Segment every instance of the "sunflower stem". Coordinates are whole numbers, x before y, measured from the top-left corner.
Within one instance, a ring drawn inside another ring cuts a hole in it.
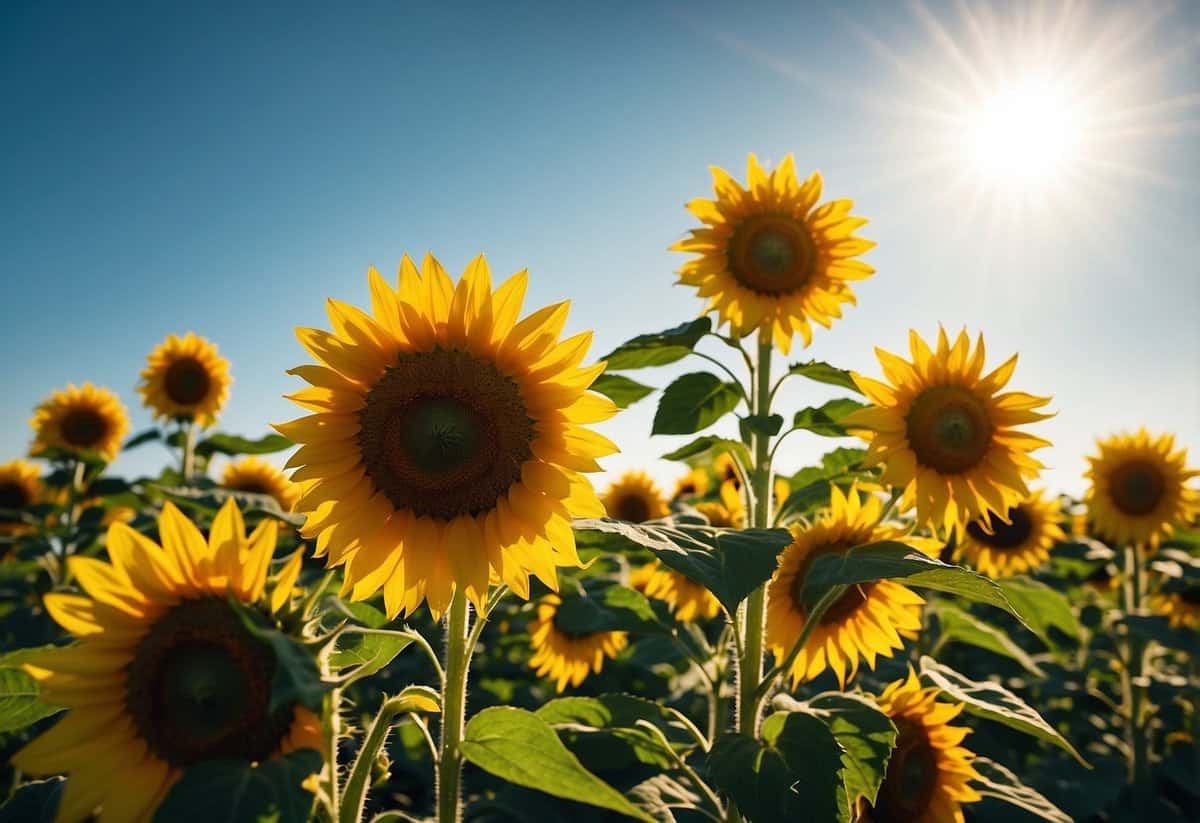
[[[437,775],[437,803],[439,823],[459,823],[462,811],[460,784],[462,761],[460,747],[464,731],[467,676],[471,650],[468,646],[468,605],[464,592],[456,590],[451,601],[446,620],[445,682],[443,688],[440,748]]]
[[[194,422],[189,420],[184,425],[184,446],[182,460],[182,472],[184,484],[190,484],[193,478],[195,470],[195,454],[197,439],[197,428]]]
[[[1137,636],[1131,633],[1128,639],[1128,657],[1123,675],[1123,682],[1127,706],[1127,734],[1130,751],[1128,778],[1129,784],[1135,788],[1135,796],[1139,797],[1148,788],[1150,779],[1149,742],[1146,726],[1146,701],[1145,672],[1146,644]],[[1144,577],[1142,547],[1136,543],[1125,546],[1125,578],[1123,582],[1124,610],[1127,615],[1141,614],[1146,584]]]
[[[353,765],[345,785],[340,807],[339,823],[357,823],[361,820],[366,800],[369,781],[376,757],[385,743],[396,716],[404,711],[408,701],[401,698],[392,698],[384,701],[373,720]]]

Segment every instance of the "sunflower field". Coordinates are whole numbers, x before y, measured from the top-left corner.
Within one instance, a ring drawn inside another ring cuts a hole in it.
[[[677,285],[697,298],[693,314],[596,357],[590,332],[564,337],[569,305],[528,306],[526,271],[495,279],[481,254],[456,278],[433,256],[403,257],[394,278],[369,270],[369,307],[328,300],[328,328],[297,328],[305,360],[294,368],[296,419],[237,434],[218,430],[232,371],[214,343],[193,333],[169,336],[148,355],[136,386],[157,425],[132,434],[121,396],[91,382],[51,391],[32,414],[29,455],[0,464],[0,678],[1,821],[364,823],[565,821],[897,823],[1200,820],[1200,496],[1186,452],[1167,431],[1098,432],[1082,500],[1039,484],[1039,423],[1055,412],[1047,387],[1025,385],[1014,352],[987,352],[982,331],[912,330],[907,353],[875,349],[879,367],[867,375],[798,355],[855,303],[855,283],[874,274],[851,200],[825,198],[820,174],[800,175],[791,156],[771,168],[750,155],[744,180],[714,167],[712,196],[689,201]],[[594,428],[635,403],[655,405],[651,434],[693,437],[665,456],[679,465],[674,489],[637,470],[600,484],[591,478],[620,447]],[[154,445],[172,457],[154,476],[120,477],[108,468],[119,452]],[[785,474],[775,463],[800,438],[834,438],[819,463]],[[837,395],[804,408],[785,407],[778,389],[788,381]],[[668,382],[654,379],[656,367],[694,365]],[[735,417],[737,437],[711,433]]]

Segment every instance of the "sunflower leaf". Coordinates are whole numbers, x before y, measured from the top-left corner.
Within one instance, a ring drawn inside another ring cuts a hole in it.
[[[735,384],[723,381],[715,375],[708,372],[696,372],[683,375],[666,387],[661,396],[652,427],[652,434],[692,434],[707,428],[735,409],[741,400],[741,393]]]
[[[1010,658],[1016,662],[1033,675],[1041,677],[1046,675],[1028,653],[1013,641],[1008,634],[949,602],[939,601],[934,604],[932,611],[938,618],[939,632],[936,649],[953,642],[963,643]]]
[[[623,375],[605,373],[596,378],[589,389],[607,397],[620,408],[625,409],[655,391],[654,387],[642,384]]]
[[[162,439],[162,431],[157,427],[151,427],[131,437],[122,446],[121,451],[127,451],[149,442]]]
[[[619,585],[609,585],[601,591],[588,591],[581,586],[573,593],[565,587],[562,593],[562,601],[555,613],[555,625],[572,634],[591,634],[599,632],[622,631],[644,634],[668,634],[670,629],[659,621],[648,599],[638,591]]]
[[[218,453],[227,456],[268,454],[286,450],[295,444],[288,438],[278,434],[268,434],[256,440],[249,439],[234,435],[222,433],[215,433],[199,443],[196,448],[196,453],[207,458]]]
[[[798,362],[790,365],[788,375],[801,376],[813,381],[846,388],[859,393],[859,389],[851,377],[849,371],[838,368],[824,361],[810,360],[806,362]]]
[[[865,405],[855,400],[847,398],[838,398],[829,401],[818,407],[807,407],[797,412],[793,419],[793,427],[828,437],[847,437],[847,431],[841,424],[842,420],[852,412],[865,407]]]
[[[1025,810],[1036,816],[1054,823],[1071,823],[1073,818],[1060,809],[1039,792],[1023,783],[1015,774],[1004,766],[984,757],[976,757],[971,763],[980,776],[970,784],[983,796],[996,798]]]
[[[698,438],[681,447],[663,455],[661,459],[680,461],[688,461],[714,451],[716,455],[728,452],[737,452],[742,465],[747,465],[751,462],[749,453],[744,444],[738,441],[711,435],[706,435]]]
[[[1060,649],[1062,644],[1055,641],[1053,629],[1074,640],[1078,640],[1081,630],[1080,624],[1066,596],[1042,583],[1024,576],[1001,579],[997,582],[1006,597],[1021,614],[1032,631],[1051,649]]]
[[[66,779],[59,777],[54,777],[48,779],[26,783],[20,786],[4,804],[0,806],[0,823],[54,823]]]
[[[607,371],[618,371],[665,365],[679,360],[688,355],[699,341],[711,330],[711,320],[705,316],[660,332],[639,335],[619,346],[602,359],[607,362]]]
[[[254,765],[244,759],[227,758],[203,761],[188,768],[163,799],[154,816],[155,823],[240,823],[244,821],[271,821],[275,823],[301,823],[309,819],[314,797],[302,784],[322,767],[322,756],[314,749],[301,749]]]
[[[673,748],[679,749],[695,743],[690,735],[661,704],[627,694],[611,693],[593,697],[568,697],[555,699],[536,710],[535,714],[542,720],[568,736],[592,735],[601,740],[627,747],[631,760],[664,769],[674,767],[673,755],[665,751],[659,737],[646,729],[638,726],[638,721],[648,722],[658,728]],[[604,746],[604,751],[612,758],[612,753]]]
[[[6,733],[24,728],[44,718],[57,713],[62,709],[43,703],[39,696],[40,691],[36,680],[21,668],[0,668],[0,733]]]
[[[765,415],[751,414],[739,420],[739,431],[745,441],[749,441],[752,432],[770,437],[777,435],[783,427],[784,419],[780,414]]]

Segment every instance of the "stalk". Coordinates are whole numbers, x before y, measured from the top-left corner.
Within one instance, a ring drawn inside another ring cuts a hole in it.
[[[1150,784],[1149,740],[1145,725],[1146,691],[1144,684],[1146,648],[1141,638],[1131,634],[1128,638],[1128,658],[1122,680],[1123,689],[1127,713],[1127,738],[1130,750],[1128,783],[1143,790]],[[1125,548],[1125,574],[1123,584],[1124,611],[1128,615],[1141,614],[1145,592],[1145,583],[1141,544],[1130,544]]]
[[[441,735],[437,777],[437,806],[439,823],[460,823],[462,812],[460,786],[462,763],[460,748],[464,731],[466,690],[470,653],[468,646],[468,605],[464,592],[456,590],[452,599],[446,621],[445,679],[442,698]]]
[[[183,480],[185,484],[191,483],[195,472],[195,452],[197,441],[197,427],[194,421],[188,421],[185,425],[185,438],[182,465]]]

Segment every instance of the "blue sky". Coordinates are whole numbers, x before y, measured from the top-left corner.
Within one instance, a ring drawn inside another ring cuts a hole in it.
[[[1038,428],[1057,445],[1042,454],[1050,487],[1075,491],[1093,436],[1145,423],[1200,451],[1200,201],[1198,6],[1149,3],[1132,27],[1121,4],[1084,4],[1058,27],[1058,64],[1076,69],[1105,137],[1069,178],[1039,189],[996,181],[978,190],[958,184],[966,166],[948,150],[947,87],[1023,56],[1046,38],[1045,5],[983,3],[967,21],[956,4],[583,4],[466,5],[393,3],[204,6],[7,3],[0,33],[0,85],[6,126],[0,132],[0,346],[7,355],[0,390],[0,460],[24,453],[32,407],[55,386],[91,379],[122,393],[137,431],[150,421],[133,390],[145,355],[166,333],[193,330],[214,340],[231,360],[236,381],[221,429],[253,436],[296,412],[280,395],[298,385],[283,370],[307,360],[291,331],[297,325],[323,326],[326,295],[365,305],[367,265],[393,275],[402,253],[435,252],[452,271],[483,250],[498,277],[525,266],[531,271],[530,306],[571,298],[571,330],[595,329],[597,357],[632,335],[689,320],[701,307],[690,291],[671,284],[682,257],[665,249],[694,223],[683,202],[710,193],[710,163],[743,177],[747,151],[772,163],[791,151],[802,169],[820,168],[829,196],[854,198],[878,247],[868,257],[879,273],[858,288],[860,305],[800,354],[876,374],[873,346],[902,350],[910,327],[932,335],[939,324],[984,331],[993,360],[1021,351],[1014,388],[1053,396],[1057,417]],[[652,458],[677,445],[677,438],[648,439],[654,401],[644,401],[606,428],[624,449],[607,467],[647,466],[666,482],[676,470]],[[782,453],[783,468],[798,468],[838,442],[795,436]],[[152,446],[121,457],[116,470],[135,474],[155,468],[166,455]],[[830,397],[821,387],[792,385],[782,402],[794,408]],[[662,386],[677,369],[634,376]]]

